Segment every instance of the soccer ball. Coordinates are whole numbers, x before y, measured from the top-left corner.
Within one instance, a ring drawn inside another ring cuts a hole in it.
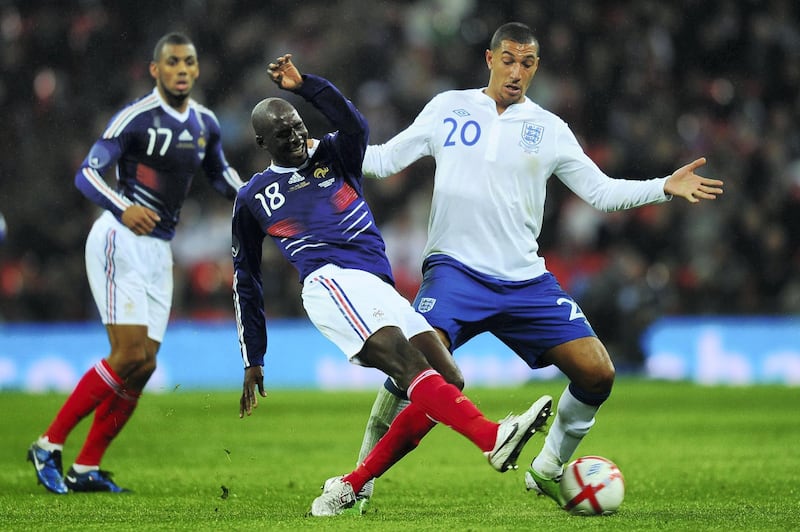
[[[560,482],[560,488],[566,504],[564,509],[574,515],[608,515],[614,513],[619,507],[623,501],[625,489],[623,476],[618,467],[611,461],[605,458],[597,456],[584,456],[568,464]]]

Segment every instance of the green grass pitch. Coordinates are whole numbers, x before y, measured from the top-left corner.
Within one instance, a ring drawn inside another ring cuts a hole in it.
[[[542,445],[541,437],[534,437],[522,453],[519,471],[496,474],[471,442],[444,427],[437,427],[414,452],[378,480],[371,510],[364,517],[312,518],[303,516],[326,478],[352,470],[374,393],[272,390],[251,418],[238,419],[238,392],[202,392],[177,390],[160,394],[146,394],[130,424],[109,450],[102,466],[114,472],[118,483],[135,491],[127,495],[91,494],[52,495],[36,484],[32,466],[24,460],[28,445],[49,422],[64,398],[56,394],[36,395],[0,392],[0,530],[378,530],[548,530],[797,530],[800,525],[800,388],[773,386],[739,387],[709,387],[619,378],[612,397],[600,411],[597,424],[579,450],[579,455],[598,454],[616,461],[625,476],[627,493],[619,513],[608,517],[575,517],[524,490],[523,469]],[[541,393],[559,397],[564,381],[548,381],[515,388],[466,390],[487,415],[496,419],[525,408]],[[89,425],[85,419],[68,440],[64,456],[65,467],[71,465]]]

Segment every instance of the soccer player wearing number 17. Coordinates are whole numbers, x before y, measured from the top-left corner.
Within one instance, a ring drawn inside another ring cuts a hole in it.
[[[311,515],[333,517],[354,504],[356,494],[369,479],[382,473],[415,445],[408,435],[426,433],[437,419],[467,437],[482,450],[494,469],[503,472],[515,465],[516,458],[531,434],[545,425],[550,413],[551,397],[543,396],[525,412],[498,423],[488,420],[460,390],[464,383],[459,370],[429,325],[395,289],[384,243],[362,191],[361,167],[369,131],[363,116],[330,82],[314,75],[301,75],[287,53],[268,65],[269,77],[282,89],[296,93],[317,108],[337,130],[318,140],[309,141],[307,128],[295,108],[283,98],[267,98],[256,105],[251,115],[257,145],[271,153],[272,165],[252,177],[237,195],[232,222],[234,277],[234,301],[244,373],[239,416],[250,415],[257,404],[256,390],[264,397],[263,382],[267,335],[263,304],[261,265],[263,239],[268,235],[301,276],[303,305],[312,323],[355,364],[380,369],[406,391],[412,402],[390,427],[381,448],[389,451],[366,461],[375,466],[326,480],[323,493],[312,502]]]
[[[149,69],[157,84],[151,93],[124,107],[112,118],[101,138],[94,143],[74,178],[79,191],[105,211],[95,222],[86,241],[86,267],[89,284],[110,341],[111,353],[85,373],[44,434],[29,447],[28,458],[35,466],[37,478],[49,491],[59,494],[75,491],[124,492],[99,466],[102,456],[133,413],[145,385],[156,368],[156,355],[166,330],[171,304],[173,284],[170,242],[195,172],[202,168],[216,190],[232,200],[242,183],[236,171],[228,165],[223,152],[219,123],[213,113],[189,97],[200,70],[194,44],[184,35],[170,32],[157,42]],[[62,478],[61,452],[67,437],[78,422],[94,410],[95,415],[84,445],[66,476]],[[117,188],[107,185],[103,175],[116,166]]]
[[[528,488],[547,495],[563,506],[558,485],[563,467],[595,421],[595,413],[611,392],[615,371],[611,359],[576,302],[563,291],[538,254],[537,238],[542,226],[547,180],[553,175],[584,200],[599,210],[612,211],[668,201],[674,195],[695,203],[721,195],[723,182],[693,173],[706,162],[702,157],[666,176],[645,181],[613,179],[603,173],[584,152],[566,123],[525,96],[539,65],[539,45],[530,28],[517,22],[498,27],[485,54],[490,79],[486,88],[448,91],[433,97],[409,127],[384,144],[367,148],[363,169],[367,177],[390,177],[423,156],[432,156],[436,163],[428,239],[424,252],[423,280],[413,306],[433,325],[451,352],[483,331],[498,337],[533,369],[554,364],[571,380],[559,400],[556,416],[540,452],[525,475]],[[404,401],[389,380],[380,391],[369,419],[359,461],[363,460]],[[371,485],[359,494],[361,507],[369,499]]]

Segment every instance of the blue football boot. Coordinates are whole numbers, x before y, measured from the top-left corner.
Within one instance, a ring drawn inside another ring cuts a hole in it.
[[[129,490],[120,487],[112,481],[110,472],[101,470],[94,470],[84,473],[76,473],[71,467],[64,479],[67,488],[75,492],[100,492],[123,493],[129,492]]]
[[[28,450],[27,455],[27,460],[32,462],[35,468],[38,481],[41,484],[48,490],[56,494],[68,494],[68,489],[62,478],[62,454],[60,450],[48,451],[33,443]]]

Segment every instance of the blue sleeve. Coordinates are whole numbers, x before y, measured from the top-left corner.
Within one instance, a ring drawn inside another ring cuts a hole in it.
[[[234,270],[233,283],[234,307],[242,359],[245,368],[252,366],[263,366],[267,345],[267,336],[261,270],[262,246],[265,235],[243,198],[240,194],[235,200],[232,222],[232,254]]]
[[[346,98],[333,84],[323,78],[306,73],[303,77],[303,83],[297,93],[308,101],[328,119],[337,131],[333,138],[332,146],[345,169],[359,182],[363,176],[361,168],[368,141],[369,131],[367,121],[351,101]]]
[[[98,139],[93,145],[76,173],[74,180],[75,185],[83,195],[98,206],[110,211],[118,217],[132,202],[107,184],[104,177],[105,173],[116,164],[126,148],[125,143],[127,138],[124,134],[117,137]]]
[[[205,173],[215,190],[229,199],[234,199],[239,189],[243,183],[237,171],[229,165],[225,157],[223,149],[221,131],[219,124],[215,116],[208,111],[203,114],[203,119],[210,132],[209,139],[202,165]]]

